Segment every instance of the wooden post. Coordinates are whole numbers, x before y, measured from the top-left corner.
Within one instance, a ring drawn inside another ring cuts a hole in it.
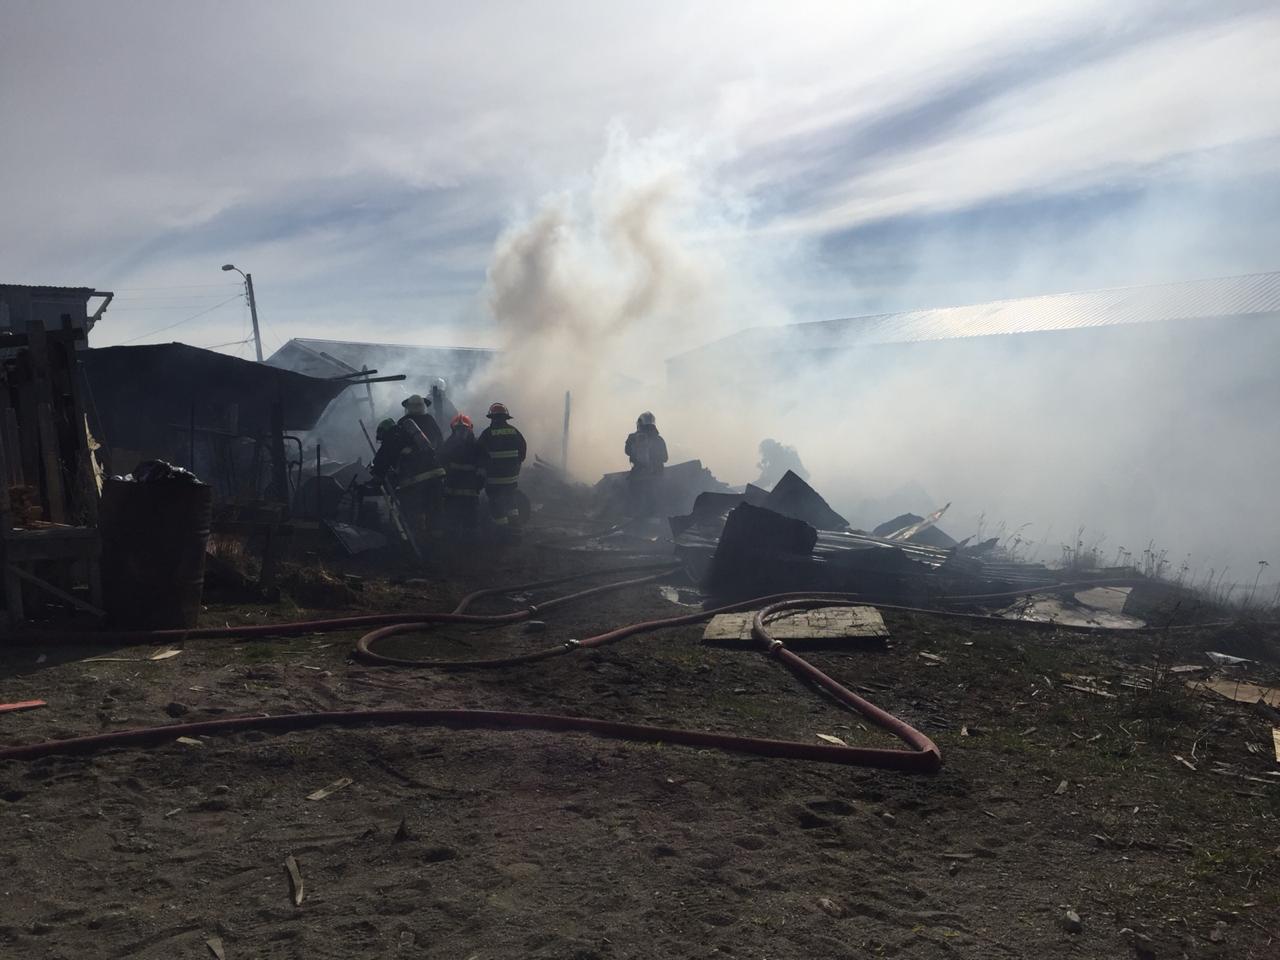
[[[99,472],[95,467],[94,453],[90,443],[90,430],[87,409],[81,399],[79,362],[73,339],[60,338],[56,345],[60,366],[59,371],[67,403],[67,412],[75,445],[75,467],[73,473],[74,490],[73,503],[76,522],[95,526],[98,518],[98,502],[100,495]]]
[[[45,476],[45,491],[49,520],[56,523],[65,523],[67,518],[65,493],[58,448],[58,440],[50,404],[42,401],[37,408],[37,423],[41,453]]]
[[[40,460],[45,476],[44,492],[48,519],[56,523],[65,523],[67,518],[66,501],[58,439],[54,418],[46,331],[39,323],[29,322],[27,330],[28,344],[27,354],[34,388],[35,418]]]
[[[21,451],[18,429],[17,413],[12,406],[8,384],[0,380],[0,439],[3,443],[6,452],[7,466],[3,479],[8,486],[24,485]]]

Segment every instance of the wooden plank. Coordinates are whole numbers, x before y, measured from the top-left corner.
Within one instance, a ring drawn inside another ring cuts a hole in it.
[[[24,530],[10,530],[4,542],[6,562],[15,563],[55,559],[97,561],[101,554],[101,541],[96,528],[73,527]]]
[[[798,611],[782,615],[768,624],[769,633],[779,640],[827,640],[881,638],[889,635],[879,611],[873,607],[861,606],[841,606]],[[716,615],[706,626],[702,640],[707,641],[742,641],[751,639],[754,610],[738,613]]]
[[[0,376],[0,439],[8,453],[7,466],[1,478],[11,485],[18,485],[22,483],[21,472],[21,455],[18,441],[16,412],[12,406],[12,399],[7,378]]]
[[[35,419],[39,448],[39,457],[44,470],[44,488],[42,492],[49,521],[62,523],[67,521],[66,494],[63,479],[59,443],[53,412],[54,405],[48,347],[44,328],[39,323],[29,323],[27,333],[29,343],[27,354],[32,379],[35,389]]]
[[[98,608],[53,585],[29,572],[13,564],[7,564],[7,572],[25,581],[83,611],[99,617],[105,617],[105,611]]]
[[[36,491],[36,495],[33,499],[38,503],[41,499],[39,488],[40,466],[40,455],[36,411],[38,403],[38,392],[34,381],[28,376],[18,384],[18,403],[16,413],[16,422],[21,452],[22,468],[26,484]]]
[[[99,491],[89,443],[88,419],[80,397],[77,354],[72,343],[57,342],[50,351],[52,374],[62,396],[66,414],[74,439],[74,459],[72,508],[76,521],[91,525],[97,523]]]
[[[49,519],[56,523],[66,523],[68,518],[66,498],[57,435],[50,402],[40,401],[37,410],[37,424],[41,456],[44,469],[44,493]]]

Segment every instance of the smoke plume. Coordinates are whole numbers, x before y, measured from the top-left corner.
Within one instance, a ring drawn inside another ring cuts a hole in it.
[[[570,471],[586,481],[627,466],[621,445],[641,411],[654,411],[660,427],[678,422],[675,455],[694,446],[686,414],[671,403],[663,388],[666,358],[731,331],[731,315],[750,298],[752,323],[777,311],[766,296],[752,287],[729,262],[737,216],[732,199],[707,190],[696,155],[666,139],[636,143],[619,127],[612,128],[604,155],[587,183],[544,199],[534,211],[520,218],[498,238],[488,271],[487,299],[499,332],[501,357],[476,392],[505,400],[537,451],[558,462],[565,390],[572,393]]]

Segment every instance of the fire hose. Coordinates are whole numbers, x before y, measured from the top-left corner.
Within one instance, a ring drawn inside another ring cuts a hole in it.
[[[805,743],[553,714],[465,709],[382,709],[251,716],[149,727],[0,748],[0,760],[31,760],[53,754],[87,753],[114,746],[152,746],[181,737],[252,730],[281,732],[323,726],[390,725],[443,726],[451,728],[538,729],[557,732],[574,731],[627,740],[670,743],[762,756],[875,767],[915,773],[935,773],[941,766],[941,752],[928,736],[856,694],[790,650],[769,633],[768,621],[788,611],[866,602],[866,597],[849,593],[779,594],[679,616],[634,623],[580,640],[570,640],[528,653],[481,660],[440,661],[399,658],[373,652],[372,645],[390,636],[421,631],[435,624],[509,625],[531,619],[536,614],[589,597],[658,580],[679,569],[668,564],[651,564],[578,574],[511,587],[483,589],[466,596],[452,612],[385,614],[235,627],[97,634],[97,640],[159,642],[187,639],[286,636],[374,626],[356,642],[355,658],[377,665],[456,669],[492,668],[519,665],[609,644],[640,634],[702,622],[718,614],[755,610],[751,634],[759,649],[864,718],[908,744],[910,750]],[[648,571],[657,567],[661,570],[648,576],[602,584],[506,614],[482,615],[465,613],[469,605],[487,596],[544,588],[608,573]],[[1035,623],[988,616],[875,603],[878,609],[1025,625]]]
[[[54,754],[88,753],[111,747],[157,745],[183,737],[252,730],[282,732],[326,725],[349,726],[370,724],[576,731],[636,741],[669,743],[771,757],[878,767],[916,773],[935,773],[941,766],[941,752],[927,736],[860,697],[790,651],[769,634],[765,619],[797,602],[817,606],[847,603],[848,599],[772,597],[755,617],[752,633],[756,643],[803,678],[817,684],[844,705],[904,740],[911,749],[849,747],[700,731],[553,714],[463,709],[401,709],[338,711],[230,718],[132,729],[0,749],[0,760],[31,760]],[[468,595],[452,613],[377,615],[271,625],[117,634],[116,638],[155,641],[196,638],[294,635],[362,626],[381,626],[360,638],[356,656],[369,663],[435,665],[386,657],[372,652],[369,645],[388,635],[420,630],[434,623],[513,624],[531,618],[535,613],[609,591],[651,582],[677,569],[665,564],[661,572],[640,578],[613,582],[564,596],[513,613],[484,616],[461,612],[483,596],[562,583],[610,571],[601,571],[511,588],[484,590]],[[722,611],[750,609],[766,601],[755,600],[709,611],[628,625],[581,641],[572,641],[530,654],[473,663],[485,666],[517,664],[605,644],[658,629],[703,621]],[[452,662],[448,665],[458,669],[468,662]]]

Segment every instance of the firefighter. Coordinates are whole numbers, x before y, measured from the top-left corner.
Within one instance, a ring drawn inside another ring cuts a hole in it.
[[[441,429],[435,418],[427,411],[432,402],[420,395],[415,394],[402,401],[402,406],[405,410],[405,415],[400,419],[400,424],[404,424],[406,420],[412,420],[427,438],[433,448],[438,450],[444,441]]]
[[[380,422],[376,434],[379,446],[370,469],[375,485],[382,486],[391,483],[399,501],[404,521],[415,537],[436,534],[445,472],[439,465],[435,451],[415,422],[406,417],[398,423],[389,419]]]
[[[456,408],[449,395],[447,382],[442,378],[437,377],[432,382],[429,394],[425,398],[431,413],[441,430],[446,440],[452,427],[453,420],[461,411]]]
[[[652,412],[643,412],[636,421],[636,430],[627,437],[624,450],[632,465],[628,480],[628,490],[633,518],[656,516],[664,466],[668,459],[667,447],[656,426],[656,420]]]
[[[513,532],[519,523],[517,487],[521,465],[527,457],[527,445],[525,439],[517,429],[510,425],[511,415],[504,404],[497,402],[490,405],[487,416],[491,424],[480,435],[478,442],[483,458],[482,462],[485,475],[485,488],[492,520],[501,529]]]
[[[484,485],[484,473],[482,467],[484,456],[478,441],[474,434],[472,419],[460,413],[452,417],[450,434],[442,446],[440,459],[446,471],[444,494],[445,521],[450,530],[459,536],[468,537],[476,530],[479,493]]]

